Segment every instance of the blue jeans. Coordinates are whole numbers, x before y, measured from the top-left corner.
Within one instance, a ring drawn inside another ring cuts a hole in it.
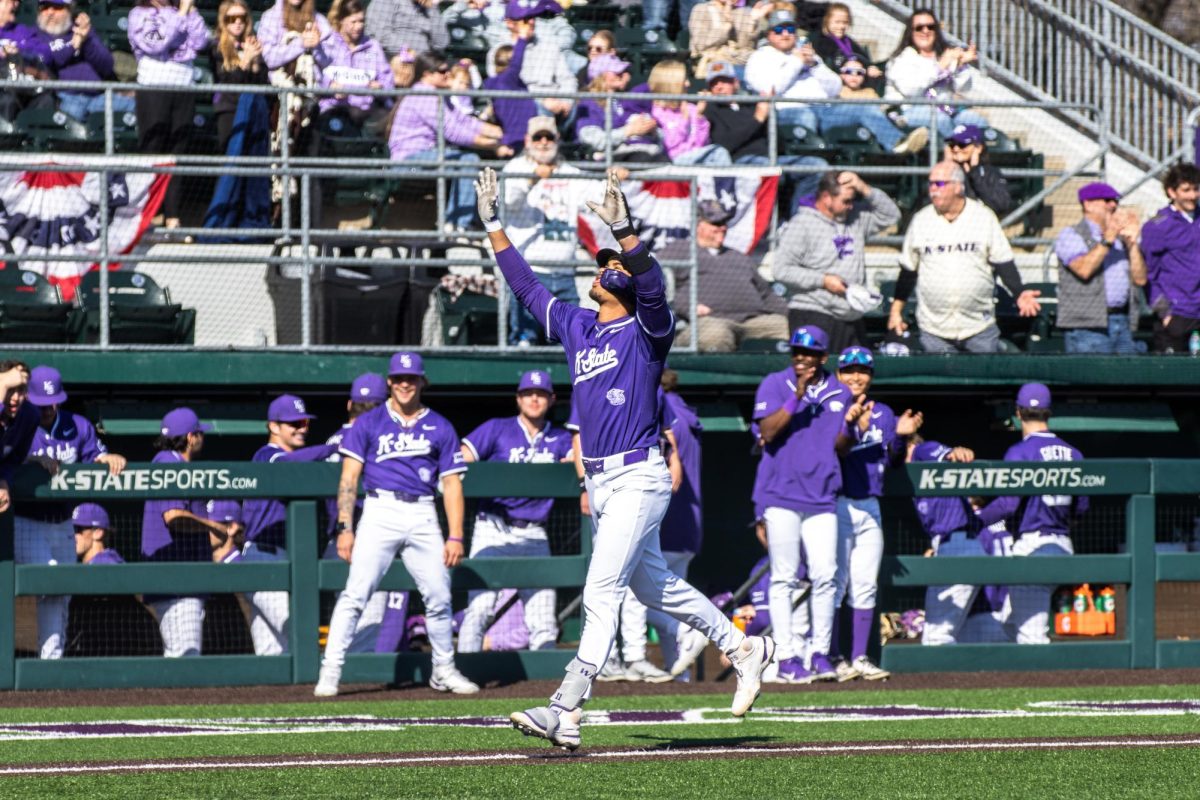
[[[508,335],[509,345],[519,345],[523,342],[530,344],[546,344],[547,341],[542,333],[543,322],[537,320],[515,296],[510,287],[508,298],[509,305],[508,316],[509,331]],[[550,273],[534,272],[535,277],[554,297],[563,302],[575,305],[579,303],[579,297],[572,269],[558,269]]]
[[[1080,354],[1136,354],[1141,352],[1133,339],[1128,314],[1110,314],[1108,318],[1107,331],[1096,329],[1068,329],[1065,334],[1065,348],[1067,353]]]
[[[822,172],[804,173],[785,173],[783,177],[793,187],[788,202],[789,217],[794,214],[802,197],[815,194],[822,173],[829,168],[828,162],[821,157],[796,155],[779,155],[776,159],[777,164],[783,166],[802,166],[819,168]],[[765,166],[769,164],[768,156],[747,155],[739,157],[735,163],[748,165]]]
[[[817,132],[820,128],[817,116],[810,106],[802,105],[793,105],[779,104],[776,111],[777,127],[781,129],[802,126],[810,131]],[[782,129],[779,134],[783,135]]]
[[[733,163],[729,152],[723,147],[713,144],[709,144],[684,153],[674,159],[674,164],[681,165],[729,166]]]
[[[994,354],[999,352],[1000,341],[1000,331],[994,324],[979,333],[966,339],[958,341],[944,339],[926,331],[920,331],[919,337],[922,348],[926,354],[953,354],[957,353]]]
[[[821,131],[840,126],[861,126],[870,130],[882,147],[890,151],[902,140],[903,134],[879,108],[874,106],[848,105],[818,105],[813,108]]]
[[[949,115],[931,106],[912,106],[903,114],[910,127],[925,127],[933,129],[932,115],[936,110],[936,128],[939,135],[943,138],[949,137],[957,125],[974,125],[984,128],[990,127],[988,121],[977,112],[965,109]]]
[[[474,186],[474,174],[447,180],[446,214],[446,223],[459,230],[465,230],[472,227],[477,220],[476,197]],[[444,153],[445,161],[479,162],[479,156],[473,152],[460,150],[456,148],[446,147]],[[437,161],[437,149],[430,149],[411,154],[402,160],[427,161]]]
[[[69,92],[58,92],[59,108],[62,112],[80,121],[85,121],[87,116],[92,113],[103,113],[105,106],[103,93],[93,95]],[[123,114],[136,112],[134,97],[113,93],[112,106],[114,117],[118,119]]]
[[[680,25],[682,29],[687,30],[692,10],[701,0],[643,0],[643,18],[642,29],[646,31],[654,30],[662,32],[666,30],[671,5],[678,1]]]

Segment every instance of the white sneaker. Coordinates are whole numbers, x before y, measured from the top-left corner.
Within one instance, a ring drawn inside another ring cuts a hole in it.
[[[709,640],[704,634],[693,628],[689,628],[680,639],[678,645],[678,655],[676,661],[671,666],[669,671],[671,676],[679,676],[691,667],[708,646]]]
[[[860,674],[863,679],[871,681],[890,679],[891,673],[874,664],[865,656],[861,656],[853,662],[854,669]]]
[[[314,690],[314,697],[333,697],[338,694],[341,671],[340,667],[322,666],[320,669],[318,682]]]
[[[614,651],[610,654],[608,659],[597,675],[596,680],[602,682],[614,682],[630,680],[630,677],[622,660]]]
[[[847,682],[862,677],[855,665],[845,660],[839,660],[835,667],[837,680],[839,682]]]
[[[628,664],[625,668],[627,680],[651,683],[664,683],[672,680],[672,675],[656,666],[647,660],[643,659]]]
[[[729,657],[737,675],[737,686],[730,712],[736,717],[743,717],[752,707],[761,692],[762,676],[768,665],[774,660],[775,650],[775,643],[772,638],[764,636],[752,636],[746,638],[736,651]]]
[[[915,153],[921,151],[929,141],[929,129],[925,127],[918,127],[912,131],[893,148],[892,152],[895,154],[906,154]]]
[[[434,666],[429,686],[438,691],[459,694],[474,694],[480,691],[479,686],[465,677],[453,664]]]

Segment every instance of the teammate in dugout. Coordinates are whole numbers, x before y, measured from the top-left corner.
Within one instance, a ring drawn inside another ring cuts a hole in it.
[[[1012,556],[1066,556],[1074,553],[1070,532],[1072,514],[1081,514],[1088,509],[1088,498],[1049,494],[1023,497],[1007,496],[997,498],[976,512],[983,525],[992,525],[1009,517],[1015,517],[1020,535],[1012,545]],[[1048,420],[1051,416],[1051,392],[1044,384],[1028,383],[1021,387],[1017,396],[1017,414],[1021,424],[1022,440],[1008,449],[1003,460],[1023,462],[1076,462],[1084,460],[1081,452],[1049,430]],[[1017,643],[1045,644],[1049,642],[1049,604],[1054,587],[1049,585],[1016,585],[1008,587],[1010,610],[1008,626],[1014,633]]]
[[[316,416],[308,413],[302,398],[285,394],[276,398],[270,403],[267,413],[268,442],[256,451],[251,460],[256,463],[292,463],[322,461],[335,451],[335,446],[326,444],[305,447],[310,423]],[[254,498],[246,500],[243,510],[246,541],[241,559],[248,562],[288,562],[286,534],[286,507],[282,501],[272,498]],[[288,623],[290,611],[288,593],[279,591],[259,591],[246,594],[251,610],[250,629],[256,655],[282,655],[289,651]]]
[[[761,690],[761,674],[773,658],[775,646],[769,638],[744,636],[708,599],[668,569],[658,544],[658,531],[671,496],[671,478],[658,446],[657,390],[674,333],[674,320],[667,299],[662,270],[635,234],[617,173],[610,170],[603,202],[587,204],[612,230],[623,251],[621,268],[599,268],[588,295],[600,306],[595,312],[557,301],[539,282],[503,230],[497,215],[499,189],[494,170],[484,169],[476,184],[479,213],[506,281],[551,337],[563,343],[574,390],[573,401],[578,411],[589,502],[597,534],[583,592],[584,624],[577,656],[567,665],[565,678],[547,705],[513,713],[510,718],[516,729],[570,750],[580,747],[580,718],[600,666],[605,662],[616,634],[618,605],[628,589],[649,608],[661,610],[703,632],[731,658],[739,678],[731,710],[735,717],[747,714]]]
[[[126,465],[126,459],[119,455],[109,453],[86,418],[60,408],[67,398],[59,372],[50,366],[36,366],[31,372],[27,402],[36,408],[41,417],[29,450],[29,460],[37,462],[53,474],[61,464],[98,463],[106,465],[112,474],[119,474]],[[30,503],[18,508],[14,524],[15,562],[21,564],[73,564],[76,542],[72,532],[69,508],[63,503]],[[41,658],[61,658],[64,651],[70,596],[40,596],[36,599],[39,653]]]
[[[117,550],[107,547],[105,539],[110,526],[108,514],[102,506],[90,502],[77,505],[71,513],[70,520],[74,530],[74,541],[76,557],[80,563],[96,565],[109,564],[124,564],[124,560]]]
[[[399,352],[391,357],[388,376],[390,400],[357,419],[338,450],[344,456],[338,491],[338,554],[351,563],[346,587],[339,595],[333,613],[315,696],[336,696],[346,653],[363,611],[398,552],[417,585],[425,605],[425,621],[431,647],[433,668],[429,684],[435,690],[467,695],[480,689],[457,670],[454,659],[449,569],[462,561],[464,501],[461,476],[467,469],[454,428],[447,419],[424,405],[421,397],[426,381],[422,358],[415,353]],[[440,480],[449,533],[443,542],[434,500]],[[361,521],[354,526],[354,513],[360,477],[366,493]]]
[[[550,374],[539,369],[523,373],[518,383],[516,397],[518,416],[489,419],[462,439],[462,455],[465,462],[494,461],[509,463],[556,463],[571,460],[572,438],[568,430],[554,427],[546,417],[556,398]],[[553,498],[504,497],[481,500],[473,531],[470,558],[550,556],[546,524],[554,503]],[[552,649],[556,643],[558,632],[555,610],[555,590],[544,588],[520,590],[519,595],[524,607],[530,649]],[[496,591],[472,591],[459,633],[458,652],[479,652],[483,647],[484,635],[497,602]]]
[[[874,358],[868,349],[856,346],[845,349],[839,356],[837,377],[852,393],[855,401],[845,413],[846,429],[838,447],[843,487],[837,501],[838,535],[836,590],[834,606],[836,616],[848,592],[852,616],[852,646],[849,662],[842,661],[837,664],[837,677],[840,682],[856,679],[881,680],[891,677],[889,673],[871,662],[867,656],[867,645],[875,624],[875,605],[878,587],[878,575],[883,553],[883,538],[879,500],[883,493],[884,474],[888,466],[903,463],[906,452],[905,442],[923,423],[923,415],[907,410],[898,417],[888,405],[868,398],[874,372]],[[836,648],[836,636],[832,644]]]
[[[770,599],[780,660],[779,679],[799,683],[836,680],[837,672],[829,660],[836,592],[838,532],[837,495],[843,485],[836,450],[843,432],[846,413],[853,403],[850,390],[824,369],[829,344],[825,332],[815,326],[798,327],[791,337],[792,366],[764,377],[757,390],[754,413],[764,445],[763,482],[759,490],[767,532],[772,574]],[[811,601],[812,632],[811,645],[791,628],[792,598],[798,587],[796,575],[800,562],[802,545],[808,560],[808,574],[812,584]]]

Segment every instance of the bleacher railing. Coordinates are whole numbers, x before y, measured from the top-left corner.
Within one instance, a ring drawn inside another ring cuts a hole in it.
[[[96,467],[69,466],[53,480],[29,467],[14,484],[15,501],[131,500],[170,497],[277,497],[286,500],[290,563],[77,565],[40,566],[12,564],[11,513],[0,517],[0,689],[65,688],[115,686],[185,686],[263,683],[314,683],[318,675],[318,591],[337,591],[345,585],[346,564],[318,561],[316,499],[334,491],[338,468],[327,464],[255,464],[230,462],[187,465],[131,464],[119,479]],[[1200,462],[1192,460],[1097,460],[1055,463],[976,462],[971,464],[917,464],[893,475],[886,492],[891,496],[1020,495],[1059,494],[1127,496],[1125,551],[1119,554],[1032,558],[894,556],[884,559],[880,580],[884,606],[893,587],[951,584],[1050,584],[1104,582],[1128,585],[1126,606],[1117,610],[1124,623],[1125,638],[1032,645],[976,644],[935,647],[891,645],[883,648],[882,664],[893,671],[1131,668],[1200,666],[1200,642],[1158,640],[1155,627],[1156,589],[1163,582],[1200,581],[1200,554],[1155,551],[1155,497],[1200,493]],[[14,608],[16,596],[250,591],[267,589],[291,592],[290,653],[283,656],[204,656],[193,658],[69,658],[56,661],[14,658]],[[454,588],[581,587],[590,550],[590,536],[583,535],[580,555],[522,559],[468,559],[451,573]],[[464,484],[468,498],[518,494],[574,498],[578,491],[570,465],[475,464]],[[572,653],[566,650],[462,655],[462,671],[477,680],[557,677]],[[346,683],[423,681],[428,678],[429,657],[421,654],[349,655],[342,678]],[[413,589],[413,583],[398,561],[385,576],[382,589]]]

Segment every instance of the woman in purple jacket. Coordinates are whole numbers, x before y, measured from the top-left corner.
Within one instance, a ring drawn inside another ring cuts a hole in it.
[[[365,34],[365,4],[360,0],[335,0],[329,18],[335,34],[329,38],[330,63],[323,69],[321,84],[325,88],[350,89],[355,88],[392,89],[395,83],[393,71],[388,59],[379,43]],[[382,133],[386,116],[391,104],[386,98],[349,93],[320,99],[319,106],[322,115],[338,112],[348,115],[355,124],[366,127],[371,133]]]
[[[139,0],[139,4],[130,12],[128,37],[137,61],[137,83],[146,86],[191,86],[194,82],[193,60],[208,44],[209,34],[204,22],[194,7],[194,0],[179,0],[178,7],[170,0]],[[139,134],[139,152],[144,153],[181,155],[187,153],[195,110],[195,96],[189,93],[140,90],[136,98],[136,112]],[[182,182],[175,176],[169,183],[162,205],[166,228],[178,227]]]

